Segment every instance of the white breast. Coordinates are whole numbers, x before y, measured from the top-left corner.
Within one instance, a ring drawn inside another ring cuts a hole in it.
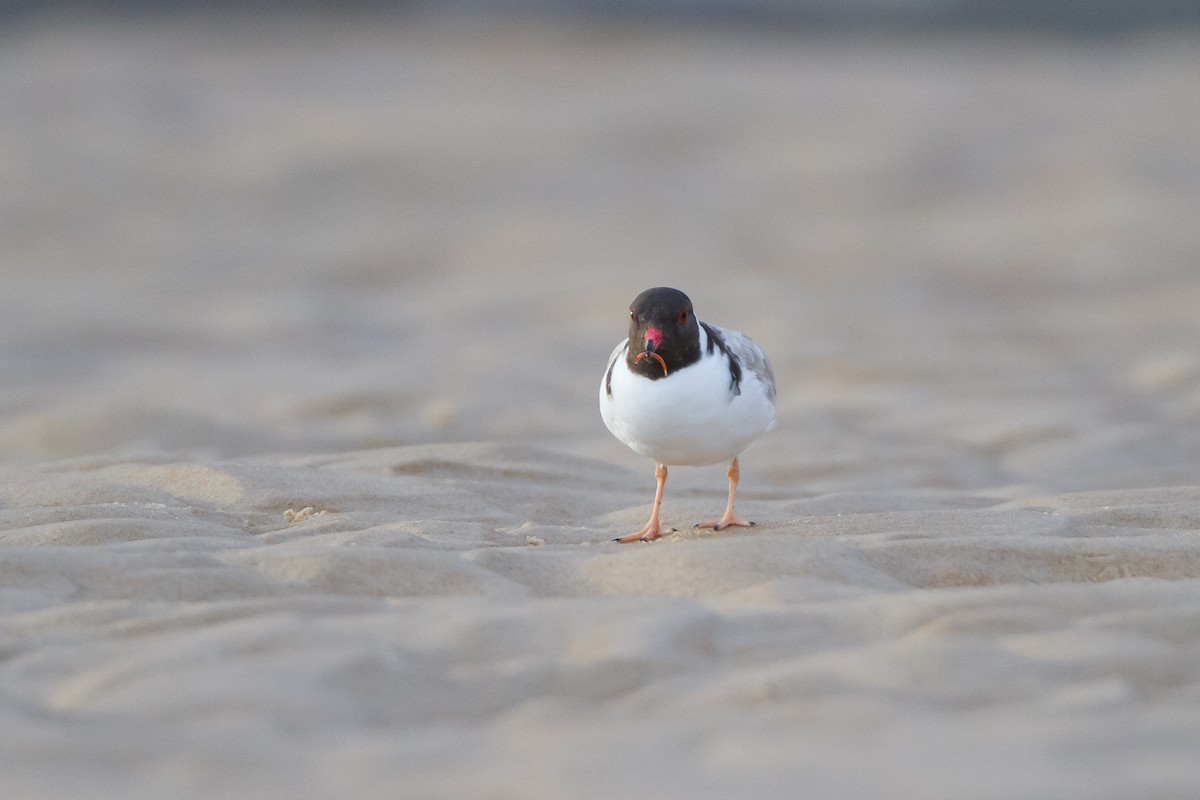
[[[727,356],[717,347],[709,354],[707,333],[700,329],[702,355],[698,362],[660,379],[652,380],[630,372],[624,360],[627,341],[618,345],[610,358],[615,360],[611,376],[611,395],[607,379],[602,378],[599,393],[601,416],[612,434],[637,452],[664,464],[700,466],[730,461],[754,439],[774,425],[774,381],[752,369],[743,370],[738,393],[734,393]]]

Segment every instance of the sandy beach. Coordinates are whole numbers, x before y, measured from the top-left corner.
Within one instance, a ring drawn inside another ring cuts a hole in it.
[[[1154,32],[1088,39],[1017,34],[822,34],[737,27],[357,16],[165,17],[147,19],[22,17],[0,33],[0,796],[7,798],[801,798],[1158,800],[1200,797],[1200,44],[1193,34]],[[724,508],[724,467],[671,470],[662,517],[681,531],[653,544],[618,546],[608,540],[642,526],[654,492],[653,465],[610,437],[598,415],[595,390],[635,294],[657,284],[688,291],[700,318],[749,333],[771,356],[779,384],[778,427],[744,452],[738,509],[759,527],[715,533],[691,528]]]

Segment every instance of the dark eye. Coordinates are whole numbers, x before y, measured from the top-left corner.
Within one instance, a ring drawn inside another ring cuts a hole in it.
[[[631,310],[629,315],[631,320],[636,321],[636,316],[635,312]]]
[[[685,308],[680,312],[678,319],[678,323],[681,325],[686,325],[689,319],[689,309]]]

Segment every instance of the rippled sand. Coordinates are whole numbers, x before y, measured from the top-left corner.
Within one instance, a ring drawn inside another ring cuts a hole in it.
[[[0,36],[0,795],[16,798],[431,797],[1195,798],[1200,785],[1200,467],[1200,50],[1195,39],[1163,33],[1093,41],[951,36],[826,38],[802,32],[298,17],[22,22]],[[655,544],[619,547],[607,541],[644,523],[653,490],[652,466],[609,437],[596,412],[596,385],[634,294],[661,283],[688,291],[701,318],[748,332],[771,354],[779,381],[779,427],[744,453],[739,510],[760,526],[717,534],[690,528],[724,507],[724,469],[672,470],[663,515],[682,532]]]

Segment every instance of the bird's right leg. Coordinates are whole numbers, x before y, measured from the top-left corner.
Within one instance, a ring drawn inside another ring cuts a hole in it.
[[[675,529],[661,527],[659,520],[659,515],[666,478],[668,473],[666,465],[656,462],[655,474],[657,482],[657,488],[651,515],[649,520],[642,530],[612,540],[619,543],[630,543],[636,541],[648,542],[658,539],[665,533],[671,533]]]

